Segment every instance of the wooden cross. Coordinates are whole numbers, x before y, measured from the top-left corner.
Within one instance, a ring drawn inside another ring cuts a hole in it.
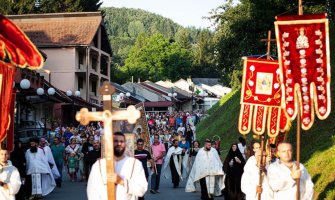
[[[267,59],[270,60],[270,52],[271,42],[276,42],[276,39],[271,39],[271,30],[269,30],[268,33],[268,38],[266,39],[261,39],[262,42],[267,42],[267,51],[266,56],[267,54]]]
[[[76,120],[80,122],[83,125],[88,125],[90,121],[103,121],[104,125],[104,153],[106,161],[107,186],[108,200],[116,200],[115,193],[115,185],[112,181],[110,177],[114,172],[114,161],[113,134],[113,129],[112,124],[113,120],[128,120],[128,122],[132,124],[135,123],[138,118],[140,118],[140,112],[133,106],[129,106],[126,111],[116,111],[112,112],[112,100],[111,96],[114,92],[115,88],[111,86],[108,82],[104,82],[102,86],[100,87],[99,92],[103,97],[103,103],[104,111],[100,112],[89,112],[87,108],[82,108],[79,113],[76,114]]]

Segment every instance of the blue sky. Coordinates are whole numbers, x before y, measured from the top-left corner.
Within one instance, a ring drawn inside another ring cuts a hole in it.
[[[212,23],[206,19],[202,19],[203,16],[209,16],[209,12],[213,9],[223,4],[226,0],[103,0],[103,7],[116,7],[139,8],[151,12],[158,14],[171,19],[177,23],[183,26],[194,26],[197,28],[207,28]]]

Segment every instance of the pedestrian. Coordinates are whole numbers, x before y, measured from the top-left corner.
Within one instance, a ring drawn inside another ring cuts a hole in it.
[[[258,149],[253,157],[256,159],[253,159],[249,158],[245,166],[244,167],[244,172],[241,179],[241,188],[242,192],[246,195],[246,200],[257,200],[259,195],[261,195],[261,199],[266,200],[272,200],[273,198],[273,193],[268,184],[267,177],[267,170],[269,166],[270,157],[267,157],[265,152],[263,152],[262,164],[261,161],[261,153],[262,153],[261,149]],[[261,185],[259,181],[261,179],[262,183]],[[262,172],[261,177],[260,176],[260,172]]]
[[[165,147],[159,140],[159,135],[155,134],[154,137],[154,141],[152,145],[153,159],[155,167],[155,170],[151,177],[151,188],[150,193],[155,194],[161,192],[159,191],[160,183],[160,179],[163,161],[163,157],[164,157],[166,152]]]
[[[87,141],[83,143],[82,147],[81,152],[84,156],[83,158],[83,162],[84,166],[83,165],[84,171],[85,180],[88,181],[88,177],[90,169],[88,157],[88,152],[93,150],[93,146],[94,138],[93,136],[89,136]]]
[[[238,140],[239,140],[238,144],[237,144],[240,151],[244,159],[246,160],[247,149],[246,145],[246,141],[243,137],[239,137]]]
[[[24,148],[23,150],[22,143],[19,141],[15,141],[14,144],[14,149],[10,154],[10,160],[12,163],[12,165],[18,169],[22,182],[23,183],[25,182],[26,172],[26,162]],[[19,191],[15,196],[16,199],[23,199],[25,198],[26,190],[25,186],[26,185],[22,184]]]
[[[86,162],[87,160],[88,171],[91,171],[91,169],[93,165],[101,156],[101,149],[100,142],[98,141],[94,141],[93,144],[93,148],[90,152],[89,150],[87,154],[87,158]]]
[[[200,144],[199,141],[193,141],[192,146],[192,148],[190,148],[190,153],[189,155],[190,159],[189,163],[190,161],[190,169],[192,169],[193,165],[194,162],[198,152],[200,148]]]
[[[198,152],[193,166],[188,179],[185,190],[187,192],[194,192],[198,190],[200,183],[201,193],[201,200],[210,200],[214,199],[214,196],[220,196],[221,192],[224,188],[224,173],[222,169],[223,165],[217,152],[214,148],[211,147],[211,140],[207,139],[203,148],[201,148]]]
[[[173,140],[173,146],[170,147],[168,151],[164,161],[163,172],[164,177],[168,179],[172,179],[173,187],[175,188],[179,187],[179,184],[182,179],[182,160],[181,156],[183,149],[179,147],[178,146],[178,140]]]
[[[26,169],[27,174],[27,178],[26,183],[31,184],[31,195],[29,199],[39,199],[47,195],[52,192],[56,185],[55,181],[48,162],[47,158],[44,154],[42,150],[38,148],[39,138],[30,138],[30,148],[27,150],[25,155],[27,164]]]
[[[136,200],[138,196],[143,196],[147,189],[148,184],[145,177],[145,173],[143,168],[141,162],[135,158],[129,157],[124,154],[126,146],[125,143],[125,137],[123,133],[119,132],[115,132],[113,135],[114,143],[114,171],[116,172],[108,176],[112,178],[112,180],[115,184],[116,198],[118,200]],[[103,158],[96,161],[92,167],[87,186],[87,194],[88,200],[107,200],[107,183],[106,164],[106,160],[107,159]]]
[[[239,200],[244,199],[244,195],[242,191],[241,190],[241,177],[243,173],[243,169],[245,164],[245,161],[241,153],[238,148],[236,143],[235,143],[233,144],[232,144],[227,156],[226,157],[224,163],[224,171],[226,175],[225,181],[225,185],[224,194],[225,199],[234,200]]]
[[[77,169],[78,163],[78,158],[75,153],[71,153],[68,158],[68,169],[70,177],[70,179],[73,183],[75,181],[76,167]]]
[[[267,176],[270,187],[274,192],[274,200],[281,200],[283,199],[288,200],[292,200],[296,199],[296,194],[297,190],[296,179],[300,179],[300,200],[312,200],[313,198],[314,188],[313,190],[314,185],[309,174],[303,164],[293,161],[292,156],[293,152],[291,143],[280,143],[278,146],[278,151],[279,161],[273,163],[269,166]],[[298,166],[299,164],[299,170]]]
[[[15,194],[19,191],[21,184],[21,180],[19,172],[17,168],[13,166],[10,160],[8,160],[9,154],[6,148],[0,148],[0,199],[3,200],[15,200]]]
[[[52,152],[50,148],[47,144],[47,142],[45,138],[40,138],[39,148],[43,151],[44,155],[46,156],[50,167],[54,177],[56,179],[60,177],[60,173],[57,168]]]
[[[156,173],[156,170],[154,161],[151,156],[151,155],[148,151],[143,148],[144,146],[144,140],[142,139],[138,139],[136,144],[137,148],[135,151],[134,157],[139,160],[141,161],[145,174],[146,179],[148,182],[149,173],[147,164],[149,160],[153,173]],[[142,197],[138,197],[138,200],[144,200],[144,196]]]
[[[64,162],[65,156],[65,151],[64,144],[63,146],[60,142],[60,138],[59,137],[55,137],[51,146],[51,151],[57,168],[60,175],[60,176],[61,177],[55,178],[55,180],[57,187],[61,187],[62,183],[62,175]]]

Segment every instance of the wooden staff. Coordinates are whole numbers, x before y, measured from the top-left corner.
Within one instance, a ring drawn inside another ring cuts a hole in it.
[[[301,169],[300,168],[300,129],[301,125],[300,113],[300,104],[298,101],[297,112],[297,124],[296,147],[296,154],[297,170]],[[296,200],[300,200],[300,178],[299,178],[295,180],[296,182],[297,187],[296,196]],[[299,0],[299,4],[298,15],[303,15],[303,11],[302,0]],[[296,99],[299,101],[299,98]]]

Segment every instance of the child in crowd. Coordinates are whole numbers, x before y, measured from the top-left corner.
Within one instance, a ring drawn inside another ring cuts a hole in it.
[[[75,178],[76,168],[78,164],[78,158],[77,158],[75,153],[71,153],[68,159],[68,166],[70,178],[73,183],[75,180]]]

